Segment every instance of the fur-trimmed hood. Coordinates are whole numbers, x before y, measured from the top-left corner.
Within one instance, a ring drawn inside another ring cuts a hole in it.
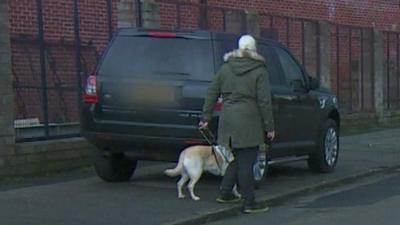
[[[234,50],[225,54],[224,57],[224,61],[226,62],[231,58],[241,58],[245,57],[250,58],[255,60],[260,61],[265,63],[265,61],[264,57],[257,53],[258,52],[253,51],[249,51],[237,49],[235,50]]]
[[[243,75],[250,71],[251,71],[259,67],[265,66],[265,60],[263,56],[254,51],[241,50],[237,49],[237,50],[232,51],[224,55],[224,62],[228,64],[231,68],[235,75]]]

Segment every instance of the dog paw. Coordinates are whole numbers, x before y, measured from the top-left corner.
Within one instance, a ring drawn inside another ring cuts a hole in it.
[[[194,196],[191,198],[195,201],[199,201],[200,199],[200,197],[196,196]]]
[[[181,194],[182,195],[178,195],[178,198],[182,199],[185,198],[185,195]]]

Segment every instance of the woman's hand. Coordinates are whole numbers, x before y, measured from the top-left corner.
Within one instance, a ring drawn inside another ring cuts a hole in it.
[[[267,132],[267,138],[272,141],[273,139],[274,141],[275,135],[275,131],[269,131],[271,132]]]
[[[200,121],[199,124],[199,128],[202,129],[206,129],[208,126],[208,122],[204,121]]]

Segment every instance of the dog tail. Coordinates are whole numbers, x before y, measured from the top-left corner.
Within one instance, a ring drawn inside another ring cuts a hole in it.
[[[167,169],[163,172],[167,175],[171,177],[179,176],[177,175],[181,174],[181,172],[183,168],[183,158],[184,157],[180,156],[178,163],[176,167],[172,169]]]

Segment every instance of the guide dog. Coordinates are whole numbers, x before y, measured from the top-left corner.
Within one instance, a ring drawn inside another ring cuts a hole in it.
[[[224,172],[222,171],[228,166],[229,162],[223,159],[221,155],[215,153],[212,146],[196,145],[185,149],[180,153],[179,160],[175,168],[165,170],[164,173],[169,176],[174,177],[180,174],[181,176],[180,180],[177,183],[178,198],[184,198],[185,196],[182,192],[182,188],[185,183],[190,180],[187,186],[190,194],[191,198],[196,201],[200,200],[200,197],[196,196],[194,192],[194,188],[201,176],[204,170],[212,174],[221,176]],[[233,194],[239,197],[240,195],[237,190],[236,185],[233,189]]]

